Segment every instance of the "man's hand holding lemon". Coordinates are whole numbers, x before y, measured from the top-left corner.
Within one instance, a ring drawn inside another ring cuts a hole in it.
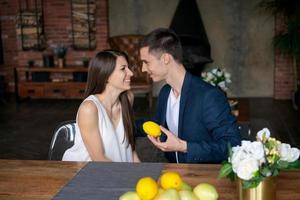
[[[162,126],[160,126],[154,122],[148,121],[143,124],[143,128],[145,132],[146,132],[149,139],[156,147],[165,152],[170,152],[174,151],[185,152],[187,151],[187,145],[186,141],[182,140],[174,135],[174,134]],[[159,138],[159,137],[161,133],[162,132],[166,134],[167,138],[168,139],[164,142],[161,142]],[[161,132],[160,133],[158,133],[158,128]]]

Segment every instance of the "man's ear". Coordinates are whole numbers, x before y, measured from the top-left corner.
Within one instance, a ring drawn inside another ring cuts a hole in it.
[[[169,64],[171,60],[171,58],[170,54],[164,53],[163,53],[161,57],[162,60],[165,65]]]

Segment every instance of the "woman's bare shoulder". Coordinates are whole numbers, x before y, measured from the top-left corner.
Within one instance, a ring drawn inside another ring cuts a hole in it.
[[[87,101],[82,102],[79,108],[79,114],[88,115],[92,115],[96,113],[97,113],[97,108],[94,102],[89,100],[85,100]]]

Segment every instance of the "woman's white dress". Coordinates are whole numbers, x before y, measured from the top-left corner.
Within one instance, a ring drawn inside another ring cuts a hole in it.
[[[104,145],[105,156],[110,159],[114,162],[133,162],[132,148],[128,144],[128,140],[125,136],[123,120],[121,115],[118,125],[117,124],[116,130],[107,114],[106,110],[96,96],[91,95],[83,101],[92,101],[96,105],[98,112],[98,117],[99,121],[98,123],[99,131],[102,139],[103,147]],[[91,158],[86,148],[82,139],[78,125],[76,124],[76,133],[75,138],[74,145],[64,153],[62,160],[65,161],[91,161]]]

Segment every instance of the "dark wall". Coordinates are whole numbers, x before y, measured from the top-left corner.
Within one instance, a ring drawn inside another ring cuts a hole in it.
[[[2,37],[1,24],[0,25],[0,64],[3,64],[4,63],[3,56],[3,50],[2,41]]]
[[[213,63],[206,65],[206,69],[218,67],[225,68],[232,76],[232,82],[229,86],[228,95],[239,97],[273,97],[274,69],[274,56],[272,44],[272,38],[274,35],[274,18],[267,13],[259,11],[257,4],[262,0],[253,0],[249,1],[239,0],[209,0],[196,0],[208,38],[211,48],[211,56],[214,61]],[[153,0],[149,1],[131,0],[109,0],[109,19],[110,35],[135,34],[145,34],[158,27],[169,27],[178,4],[179,0]],[[157,95],[161,85],[154,83],[154,94]]]

